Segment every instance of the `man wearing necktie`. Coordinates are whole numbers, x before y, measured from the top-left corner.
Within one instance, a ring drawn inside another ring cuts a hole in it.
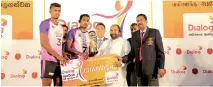
[[[131,51],[131,57],[128,58],[134,58],[135,58],[135,62],[136,66],[135,65],[136,73],[137,77],[141,79],[137,79],[140,80],[138,84],[140,86],[159,86],[158,77],[163,77],[165,73],[164,70],[165,57],[164,52],[162,40],[159,30],[147,27],[147,18],[145,14],[140,14],[136,16],[137,24],[140,30],[137,31],[132,34],[131,45],[132,50]],[[130,59],[132,60],[134,59]]]
[[[97,43],[97,51],[99,49],[102,44],[105,40],[108,40],[108,38],[104,37],[105,31],[105,25],[102,23],[98,23],[96,26],[96,27],[97,41],[96,39]]]

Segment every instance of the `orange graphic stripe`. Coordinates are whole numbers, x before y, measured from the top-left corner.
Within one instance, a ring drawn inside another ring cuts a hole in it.
[[[1,12],[2,15],[11,15],[12,17],[12,39],[15,40],[32,40],[33,38],[33,0],[22,1],[18,0],[17,1],[15,0],[3,0],[5,1],[1,1],[1,6],[2,4],[1,9],[2,9]]]

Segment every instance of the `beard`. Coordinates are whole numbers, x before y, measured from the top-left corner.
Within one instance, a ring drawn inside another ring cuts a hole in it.
[[[87,28],[89,26],[87,24],[82,24],[84,25],[79,27],[83,28]]]
[[[55,16],[52,18],[56,19],[59,19],[59,16]]]
[[[118,38],[118,35],[116,34],[110,34],[111,38],[114,39]]]

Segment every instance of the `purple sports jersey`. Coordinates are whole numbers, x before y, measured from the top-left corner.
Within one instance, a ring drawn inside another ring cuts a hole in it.
[[[58,24],[59,25],[55,25],[50,19],[45,19],[47,20],[42,21],[40,25],[40,33],[45,34],[49,35],[48,36],[48,42],[52,48],[54,50],[60,55],[62,56],[62,46],[63,32],[63,28],[62,26]],[[50,55],[42,46],[41,59],[42,60],[44,60],[57,62],[57,60],[54,56]]]
[[[89,45],[90,41],[88,32],[80,32],[82,31],[78,28],[74,29],[71,29],[68,33],[68,40],[71,40],[72,42],[71,48],[76,50],[80,52],[89,52]],[[72,54],[72,59],[76,59],[79,58],[79,55]]]

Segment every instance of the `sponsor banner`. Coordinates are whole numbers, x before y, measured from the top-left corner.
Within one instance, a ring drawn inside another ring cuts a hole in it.
[[[163,20],[164,38],[183,38],[188,36],[190,35],[185,36],[184,21],[183,17],[186,16],[183,14],[190,13],[212,13],[213,11],[212,7],[213,7],[212,1],[210,0],[187,0],[181,1],[163,0]],[[192,18],[193,19],[186,19],[190,21],[194,20],[203,18],[201,17],[197,17],[196,19]],[[204,29],[210,31],[212,30],[206,29]],[[200,20],[200,22],[204,22],[202,21]],[[192,27],[191,25],[190,28]],[[205,20],[204,18],[203,20]],[[206,20],[208,20],[207,18]],[[196,26],[198,26],[197,24]],[[201,26],[200,24],[199,26]],[[190,30],[192,30],[191,28]]]
[[[192,39],[197,38],[195,39],[200,39],[205,38],[206,40],[209,39],[209,40],[212,39],[207,37],[213,37],[213,13],[186,13],[185,15],[184,13],[183,19],[184,35],[184,37],[188,39],[188,38]]]
[[[66,86],[88,86],[97,85],[110,84],[118,81],[120,76],[119,69],[118,67],[114,67],[113,63],[117,61],[116,55],[112,55],[114,54],[110,55],[106,55],[102,56],[91,57],[87,60],[82,60],[78,59],[70,60],[67,65],[68,66],[61,67],[62,71],[61,70],[63,81],[63,85]]]
[[[3,15],[11,15],[12,17],[12,22],[13,20],[12,27],[13,25],[11,32],[12,30],[12,36],[11,36],[13,40],[32,40],[33,38],[33,1],[31,0],[2,0],[1,3],[1,10],[2,8],[1,13]],[[23,13],[23,15],[19,14],[22,13]]]

